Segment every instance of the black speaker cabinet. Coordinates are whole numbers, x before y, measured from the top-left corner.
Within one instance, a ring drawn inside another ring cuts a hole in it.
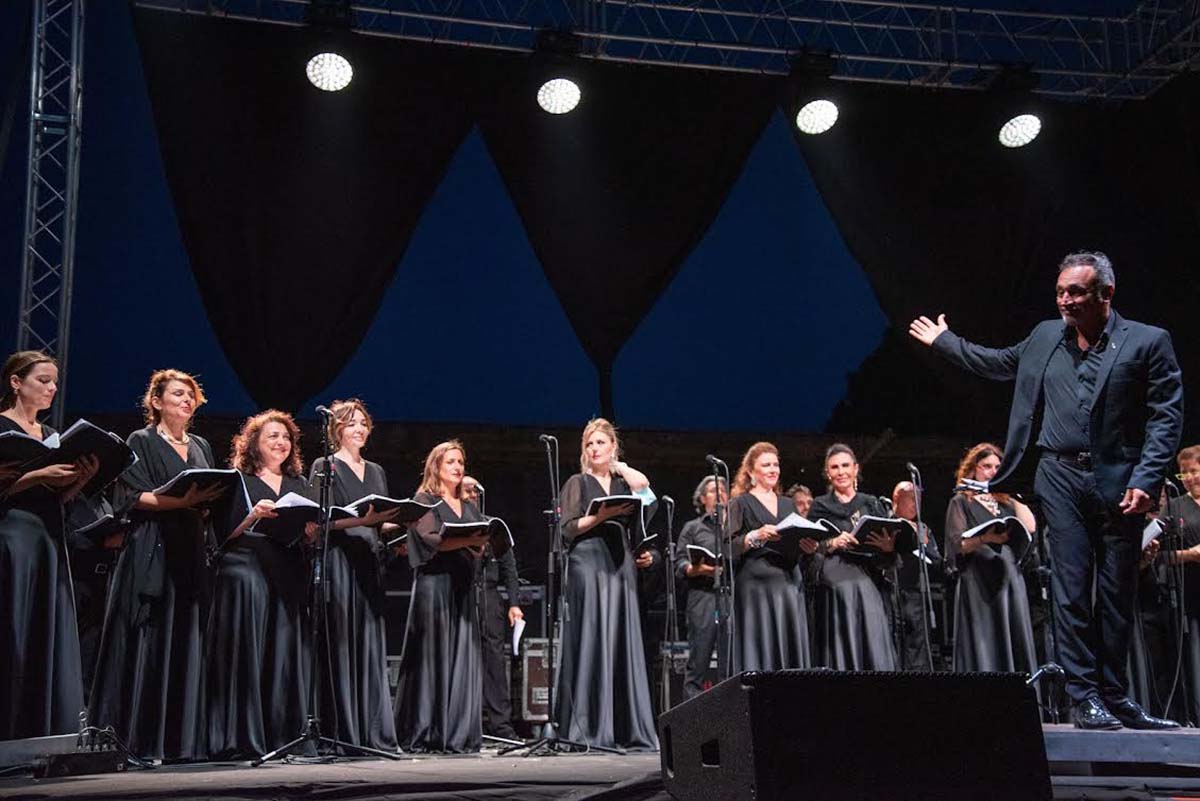
[[[738,675],[663,714],[658,721],[664,786],[679,801],[982,801],[1037,801],[1053,797],[1036,697],[1019,674],[886,673],[786,670]]]

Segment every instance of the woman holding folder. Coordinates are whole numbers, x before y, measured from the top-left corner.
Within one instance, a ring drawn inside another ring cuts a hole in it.
[[[590,510],[591,501],[608,496],[650,494],[648,477],[618,460],[619,442],[613,425],[603,418],[591,420],[582,433],[581,472],[568,478],[561,491],[562,533],[569,546],[564,602],[569,611],[563,623],[560,669],[555,697],[561,737],[595,746],[653,751],[658,745],[645,664],[637,594],[637,574],[629,540],[631,528],[641,529],[633,516],[641,514],[640,501]]]
[[[956,671],[1012,671],[1033,673],[1037,663],[1026,584],[1005,531],[988,531],[963,540],[962,534],[991,520],[1012,516],[1018,518],[1029,532],[1036,530],[1036,522],[1028,507],[1007,495],[960,490],[950,501],[946,517],[945,567],[949,575],[959,577],[955,605],[954,652],[953,664]],[[962,486],[965,479],[986,483],[994,477],[1002,461],[1002,452],[998,446],[988,443],[979,443],[967,451],[956,471],[956,486]]]
[[[53,465],[21,474],[18,460],[7,461],[0,455],[0,682],[0,740],[68,733],[78,730],[78,715],[83,706],[80,653],[64,529],[63,506],[95,475],[96,463]],[[11,439],[23,434],[42,442],[55,432],[37,421],[38,414],[50,408],[57,390],[58,369],[54,360],[39,351],[21,351],[10,356],[4,364],[0,388],[0,432],[12,432]]]
[[[313,521],[274,537],[254,530],[276,515],[274,503],[287,493],[308,494],[298,442],[301,433],[290,414],[271,409],[247,419],[233,440],[230,465],[243,475],[251,510],[224,543],[216,562],[212,607],[206,637],[207,730],[209,757],[215,760],[251,759],[275,749],[299,735],[307,717],[311,660],[307,613],[308,563],[300,543],[316,535],[317,524]]]
[[[318,681],[322,682],[320,718],[323,734],[356,746],[391,752],[396,751],[396,739],[386,667],[385,597],[381,574],[387,553],[381,538],[382,530],[396,512],[380,513],[368,508],[365,517],[334,522],[325,562],[327,595],[325,608],[312,611],[323,616],[325,636],[318,641]],[[332,458],[331,504],[344,507],[371,494],[388,496],[387,476],[380,465],[365,459],[362,453],[372,428],[372,421],[363,402],[353,398],[331,402],[327,436],[337,449]],[[314,461],[310,473],[310,485],[316,493],[326,464],[323,457]]]
[[[726,528],[735,560],[734,585],[734,672],[810,667],[809,640],[803,577],[797,560],[782,555],[772,544],[782,541],[776,525],[797,511],[792,498],[779,494],[780,461],[777,448],[769,442],[757,442],[748,449],[734,478]],[[810,537],[800,537],[799,551],[810,554],[817,550],[817,541]]]
[[[483,547],[487,544],[486,529],[471,537],[447,536],[446,524],[481,523],[485,520],[475,504],[462,499],[462,480],[465,474],[465,450],[460,442],[453,440],[437,444],[426,457],[422,482],[413,499],[434,507],[409,528],[408,556],[415,573],[395,701],[396,728],[402,750],[412,752],[467,753],[479,751],[482,739],[482,650],[475,587],[481,565]]]
[[[211,448],[203,438],[189,432],[195,411],[207,401],[197,380],[182,371],[167,369],[152,373],[142,403],[147,425],[126,439],[139,460],[123,473],[115,486],[115,512],[128,515],[133,523],[114,571],[94,681],[90,695],[89,724],[114,727],[118,736],[140,757],[176,761],[194,761],[207,757],[203,720],[203,624],[211,591],[205,551],[211,540],[203,506],[217,500],[223,490],[193,485],[181,498],[153,492],[185,470],[215,466]],[[229,533],[222,520],[215,520],[219,539]]]
[[[897,670],[898,662],[890,622],[889,608],[885,600],[885,571],[896,566],[895,535],[875,533],[858,538],[851,532],[863,516],[886,518],[888,514],[878,497],[858,492],[859,465],[853,450],[844,444],[837,443],[827,448],[824,464],[830,491],[814,500],[808,517],[832,525],[839,533],[822,544],[815,604],[817,663],[823,666],[841,670]]]

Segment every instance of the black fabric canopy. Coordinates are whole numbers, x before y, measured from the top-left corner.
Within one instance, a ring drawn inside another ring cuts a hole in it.
[[[214,329],[235,370],[258,404],[292,409],[322,390],[349,360],[371,323],[422,211],[467,132],[477,123],[542,267],[600,378],[602,410],[612,415],[612,362],[713,221],[778,102],[792,116],[803,89],[781,98],[784,80],[578,60],[568,65],[542,56],[518,56],[134,9],[134,16],[163,158],[184,242]],[[841,118],[832,132],[796,141],[851,252],[862,266],[894,328],[857,374],[828,427],[838,431],[1001,435],[1009,392],[953,373],[904,335],[910,317],[944,311],[964,336],[994,345],[1015,343],[1036,321],[1053,315],[1054,266],[1071,249],[1105,249],[1117,264],[1117,309],[1130,318],[1166,325],[1193,318],[1198,286],[1190,274],[1200,240],[1200,107],[1195,76],[1175,81],[1151,100],[1118,106],[1080,103],[1043,106],[1045,130],[1030,147],[1009,151],[995,142],[997,126],[1016,108],[994,94],[838,84]],[[316,52],[335,49],[350,56],[356,72],[349,89],[328,95],[309,86],[300,67]],[[571,76],[586,88],[578,109],[567,115],[547,115],[533,102],[536,85],[553,76]],[[1179,348],[1186,376],[1200,376],[1200,349]]]
[[[136,8],[134,18],[165,168],[183,238],[206,310],[223,349],[249,393],[261,406],[294,409],[333,380],[351,357],[370,326],[425,205],[473,122],[466,88],[471,70],[460,51],[356,36],[187,16]],[[355,67],[349,88],[328,94],[312,87],[303,70],[310,56],[328,49],[346,53]]]
[[[1052,292],[1058,261],[1072,250],[1103,250],[1113,259],[1118,280],[1114,305],[1124,316],[1173,329],[1188,390],[1200,388],[1200,355],[1177,324],[1192,319],[1200,296],[1193,273],[1200,233],[1200,107],[1196,78],[1176,80],[1151,100],[1120,105],[1013,102],[984,93],[941,92],[860,86],[840,88],[843,114],[834,133],[813,137],[796,133],[796,141],[849,248],[866,273],[894,329],[852,379],[849,393],[829,423],[830,430],[867,433],[890,427],[905,433],[940,433],[1003,438],[1010,389],[959,374],[906,336],[908,321],[919,314],[946,313],[953,330],[984,344],[1003,346],[1020,341],[1037,321],[1056,316]],[[1039,107],[1045,123],[1040,137],[1024,149],[1005,149],[995,141],[999,123],[1020,108]]]

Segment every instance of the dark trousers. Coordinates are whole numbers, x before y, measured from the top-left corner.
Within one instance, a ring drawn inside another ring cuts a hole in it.
[[[1099,493],[1093,473],[1047,457],[1038,463],[1034,489],[1043,506],[1053,570],[1052,587],[1060,661],[1067,675],[1067,693],[1074,704],[1094,696],[1113,702],[1127,696],[1127,668],[1141,531],[1145,522],[1144,515],[1123,515],[1117,507],[1106,502]]]
[[[515,736],[511,723],[511,691],[506,670],[505,638],[509,636],[511,630],[508,625],[506,601],[500,595],[495,585],[485,581],[481,613],[483,666],[482,675],[482,700],[483,732],[490,735],[511,738]]]
[[[687,631],[689,647],[689,653],[685,676],[684,691],[685,698],[689,699],[703,693],[704,685],[718,637],[718,627],[716,621],[717,597],[715,592],[700,589],[690,588],[687,595]]]

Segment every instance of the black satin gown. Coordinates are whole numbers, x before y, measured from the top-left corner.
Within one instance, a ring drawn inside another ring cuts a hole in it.
[[[211,759],[251,759],[275,749],[299,735],[307,717],[311,663],[307,601],[309,566],[302,545],[286,546],[251,530],[225,543],[217,559],[212,604],[206,637],[207,735]],[[258,476],[244,475],[251,506],[264,499],[275,500],[290,492],[308,495],[308,484],[299,477],[284,476],[279,495]]]
[[[401,748],[407,752],[471,753],[479,751],[482,740],[482,653],[476,586],[482,563],[466,550],[438,551],[442,523],[477,522],[483,519],[475,504],[463,502],[461,518],[443,502],[410,527],[408,558],[415,572],[395,701],[396,730]],[[414,499],[427,504],[436,504],[440,499],[428,493],[419,493]]]
[[[1025,581],[1010,545],[1004,544],[998,549],[990,545],[981,546],[970,555],[962,553],[961,533],[996,518],[983,504],[963,492],[951,498],[946,517],[946,566],[948,571],[957,574],[958,580],[955,602],[954,652],[953,661],[955,671],[991,671],[1033,673],[1037,658]],[[1016,510],[1012,504],[1001,503],[999,517],[1015,516]]]
[[[0,740],[61,734],[79,731],[79,714],[84,707],[80,654],[72,587],[64,537],[64,513],[57,493],[40,485],[0,501]],[[0,415],[0,431],[23,431],[17,423]],[[50,436],[54,430],[42,425],[43,438]]]
[[[390,690],[388,684],[384,589],[381,576],[384,547],[375,528],[357,527],[331,533],[325,565],[328,597],[322,622],[325,633],[317,642],[321,706],[320,717],[323,734],[353,744],[391,752],[397,748]],[[386,475],[379,464],[365,461],[364,478],[360,481],[348,464],[335,456],[331,498],[333,505],[344,506],[370,494],[388,495]],[[310,471],[311,492],[317,493],[324,459],[316,459]]]
[[[176,761],[198,761],[207,757],[204,727],[202,642],[210,591],[210,575],[205,558],[210,535],[203,515],[193,508],[159,513],[133,508],[139,496],[162,485],[186,469],[214,467],[211,446],[197,435],[190,434],[186,461],[150,426],[132,433],[126,442],[139,458],[117,481],[114,506],[118,513],[127,512],[133,523],[114,571],[93,686],[89,696],[89,721],[97,727],[111,726],[137,756]]]
[[[772,515],[759,499],[747,493],[732,497],[728,509],[728,523],[735,559],[734,585],[734,615],[736,631],[734,645],[734,672],[809,668],[811,664],[809,637],[802,572],[798,563],[790,561],[765,547],[744,548],[744,538],[747,533],[768,524],[774,524],[796,510],[792,498],[778,496],[777,514]]]
[[[1188,630],[1182,668],[1188,682],[1189,698],[1191,708],[1186,716],[1194,722],[1200,721],[1200,563],[1185,563],[1183,573],[1183,603]],[[1185,549],[1200,545],[1200,502],[1188,495],[1181,495],[1170,500],[1167,507],[1167,525],[1180,534],[1180,544]],[[1179,650],[1172,644],[1168,653],[1171,660],[1171,670],[1168,675],[1173,676],[1174,660]],[[1177,691],[1176,699],[1182,694]]]
[[[658,743],[645,663],[637,593],[637,570],[623,528],[614,520],[580,534],[577,525],[593,498],[631,493],[625,481],[614,475],[607,493],[592,475],[576,474],[567,480],[561,491],[562,527],[569,549],[564,600],[567,609],[562,627],[561,660],[555,695],[560,736],[590,745],[638,750],[655,750]]]
[[[890,592],[884,573],[896,565],[896,554],[857,555],[843,551],[817,557],[819,580],[815,596],[816,660],[818,665],[839,670],[867,670],[890,671],[899,668],[891,621],[891,606],[886,594]],[[815,499],[808,515],[810,520],[827,520],[841,531],[851,531],[859,518],[865,516],[888,517],[887,512],[877,497],[858,492],[849,502],[843,503],[831,492]]]

